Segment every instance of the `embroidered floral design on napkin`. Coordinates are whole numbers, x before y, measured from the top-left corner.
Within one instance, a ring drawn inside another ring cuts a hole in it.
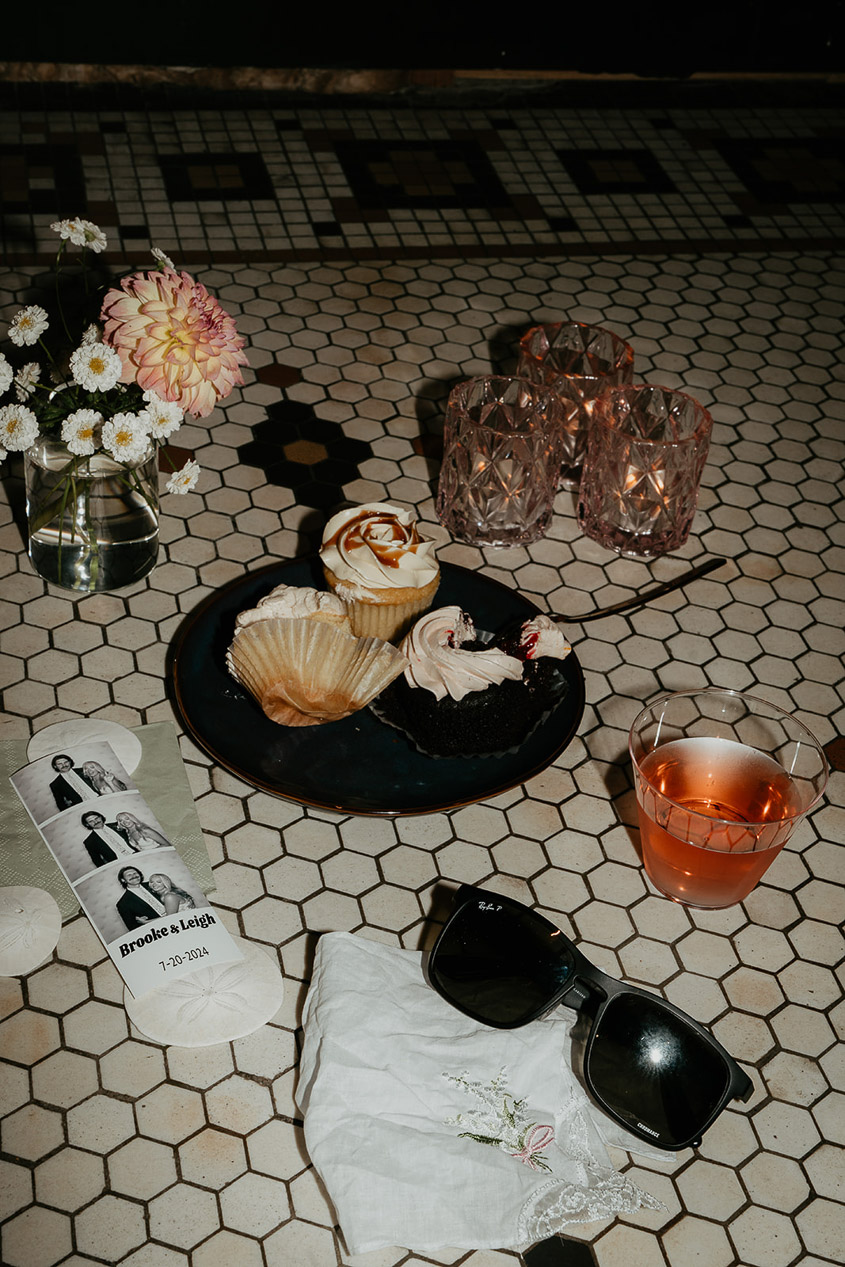
[[[508,1092],[506,1071],[504,1067],[495,1078],[485,1084],[469,1078],[467,1074],[455,1075],[444,1072],[443,1077],[479,1101],[485,1107],[470,1110],[445,1120],[444,1125],[467,1127],[459,1132],[459,1138],[469,1138],[479,1143],[494,1147],[509,1154],[533,1170],[550,1171],[550,1167],[542,1154],[554,1141],[554,1128],[549,1125],[539,1124],[531,1118],[526,1106],[527,1099],[516,1099]]]

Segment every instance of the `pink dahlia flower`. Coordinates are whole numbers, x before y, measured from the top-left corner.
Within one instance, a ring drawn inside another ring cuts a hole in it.
[[[244,381],[238,366],[248,363],[234,321],[204,287],[186,273],[167,270],[129,276],[105,295],[101,316],[104,323],[104,340],[116,350],[123,364],[121,382],[137,382],[143,390],[155,392],[160,399],[178,403],[182,410],[199,418],[210,414],[218,402]]]

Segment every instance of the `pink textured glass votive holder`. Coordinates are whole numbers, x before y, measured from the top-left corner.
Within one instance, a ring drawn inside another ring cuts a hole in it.
[[[633,382],[634,351],[622,338],[607,329],[574,321],[568,321],[535,326],[521,337],[517,374],[553,388],[562,400],[564,434],[561,479],[566,486],[577,488],[586,451],[588,424],[593,401],[610,387]]]
[[[443,454],[436,504],[437,516],[454,538],[479,546],[526,545],[544,535],[552,515],[559,480],[563,436],[560,399],[550,388],[515,377],[490,376],[474,378],[455,387],[449,397],[445,417]]]
[[[653,557],[679,548],[689,535],[698,500],[700,481],[708,453],[712,418],[706,409],[681,391],[648,384],[612,388],[594,403],[589,425],[587,451],[579,492],[578,519],[584,533],[609,549],[631,557]]]

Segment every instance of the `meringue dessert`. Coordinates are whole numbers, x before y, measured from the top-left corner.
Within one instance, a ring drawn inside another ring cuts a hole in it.
[[[363,708],[404,670],[408,662],[397,648],[377,638],[353,636],[344,603],[338,597],[309,588],[282,585],[236,618],[234,637],[225,657],[229,673],[257,700],[265,715],[278,724],[294,727],[317,725],[342,719]]]
[[[558,665],[572,650],[556,623],[541,614],[487,642],[479,638],[471,617],[455,605],[423,614],[399,646],[409,661],[406,670],[371,705],[371,710],[384,722],[404,732],[420,751],[435,757],[498,755],[517,749],[568,692],[568,684]]]
[[[387,503],[370,503],[340,511],[329,520],[324,530],[320,553],[325,578],[330,589],[346,603],[354,634],[395,641],[405,633],[415,618],[430,607],[439,585],[440,569],[434,555],[434,541],[421,536],[412,512]]]

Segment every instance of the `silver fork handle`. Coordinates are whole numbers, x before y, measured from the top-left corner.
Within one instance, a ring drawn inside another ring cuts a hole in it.
[[[629,599],[623,600],[615,604],[581,615],[574,616],[549,613],[550,618],[556,622],[569,623],[584,623],[640,606],[676,590],[724,565],[728,561],[721,558],[712,558],[707,561],[671,580]]]

